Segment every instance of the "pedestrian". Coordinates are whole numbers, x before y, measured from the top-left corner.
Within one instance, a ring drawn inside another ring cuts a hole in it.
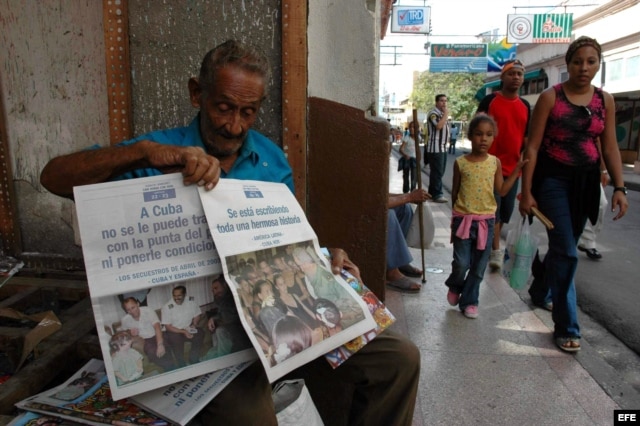
[[[73,198],[73,186],[154,175],[166,172],[182,172],[185,184],[195,184],[206,190],[213,190],[220,177],[284,183],[294,192],[292,171],[284,154],[277,144],[251,128],[258,116],[270,75],[267,58],[256,49],[230,39],[205,54],[199,75],[188,80],[190,102],[199,112],[188,126],[152,132],[114,146],[82,151],[54,158],[48,162],[41,174],[41,182],[45,188],[58,195]],[[333,370],[322,356],[290,373],[316,384],[331,376],[354,388],[355,397],[349,414],[351,422],[362,424],[411,424],[420,376],[420,355],[416,346],[404,336],[385,330],[356,353],[338,369]],[[270,384],[261,363],[252,363],[229,384],[203,409],[200,420],[202,424],[252,424],[277,425]],[[361,276],[358,269],[342,249],[331,249],[331,271],[336,275],[344,268],[357,277]]]
[[[608,204],[604,188],[608,185],[609,181],[608,173],[600,150],[599,138],[597,142],[600,154],[600,167],[602,171],[601,176],[600,197],[597,220],[593,226],[588,220],[578,241],[577,249],[584,252],[590,260],[600,260],[602,256],[596,247],[596,238],[602,228],[604,217],[604,210]],[[545,281],[544,277],[545,273],[544,265],[539,256],[539,252],[536,253],[531,270],[534,278],[528,291],[530,295],[533,305],[541,307],[549,311],[553,310],[552,296],[548,286]]]
[[[448,153],[454,155],[456,154],[455,146],[457,141],[459,130],[458,126],[454,123],[451,127],[450,144],[449,143]]]
[[[505,62],[501,71],[501,89],[484,97],[478,106],[477,113],[485,113],[491,116],[497,122],[498,132],[490,149],[489,153],[498,157],[502,165],[502,173],[505,178],[510,175],[521,158],[523,149],[527,140],[527,132],[530,115],[530,105],[528,101],[518,95],[524,80],[525,66],[520,60],[516,59]],[[489,264],[490,268],[496,272],[502,269],[504,254],[500,247],[502,225],[509,223],[515,204],[518,187],[518,181],[505,196],[495,194],[497,203],[496,220]]]
[[[581,36],[569,45],[565,57],[569,79],[546,90],[540,95],[533,111],[525,157],[528,161],[523,170],[522,195],[519,206],[521,214],[530,215],[532,207],[537,207],[554,225],[552,230],[547,229],[549,248],[544,260],[544,279],[551,292],[554,327],[553,337],[556,344],[562,351],[573,352],[580,350],[580,328],[578,323],[575,278],[577,263],[577,242],[587,220],[596,223],[600,196],[600,155],[596,140],[600,138],[602,156],[614,185],[611,206],[617,220],[624,216],[628,207],[622,172],[622,165],[615,134],[615,105],[612,95],[590,84],[600,68],[602,52],[599,43],[593,38]]]
[[[407,193],[414,190],[417,186],[416,171],[417,167],[416,156],[416,149],[414,135],[414,129],[413,122],[409,123],[408,133],[403,137],[399,152],[402,156],[399,160],[399,166],[402,170],[403,176],[403,193]]]
[[[447,150],[446,145],[449,140],[450,130],[448,121],[447,96],[443,94],[438,94],[435,98],[436,103],[434,108],[427,114],[428,136],[428,140],[424,149],[424,158],[425,164],[428,164],[430,169],[428,191],[433,201],[439,203],[447,203],[448,201],[443,194],[442,178],[445,174]]]
[[[494,228],[496,203],[494,192],[504,194],[509,191],[516,181],[523,163],[519,162],[510,176],[505,180],[502,175],[500,159],[488,153],[497,130],[496,122],[489,115],[479,114],[471,120],[468,130],[468,138],[471,142],[471,152],[456,159],[454,166],[452,193],[452,216],[451,235],[453,246],[452,272],[445,282],[448,288],[447,299],[451,306],[458,306],[466,317],[473,319],[478,317],[479,289],[487,264],[490,252],[490,241]]]

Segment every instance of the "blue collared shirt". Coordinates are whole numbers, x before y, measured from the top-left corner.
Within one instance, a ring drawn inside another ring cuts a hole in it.
[[[285,183],[293,193],[294,191],[292,172],[289,164],[281,148],[268,138],[256,131],[250,129],[238,154],[237,158],[229,172],[221,171],[221,177],[245,180],[252,180]],[[192,146],[199,147],[206,151],[199,130],[199,115],[192,120],[189,126],[164,130],[154,131],[120,143],[118,145],[128,145],[143,140],[149,140],[162,144],[181,146]],[[160,170],[153,168],[142,168],[117,176],[111,180],[122,180],[163,174]]]

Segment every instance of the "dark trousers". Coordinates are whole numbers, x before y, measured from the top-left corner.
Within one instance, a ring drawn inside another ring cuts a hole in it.
[[[189,353],[189,363],[194,364],[198,362],[200,357],[204,339],[204,331],[198,327],[197,333],[193,334],[191,339],[180,333],[175,333],[167,331],[165,334],[165,338],[174,355],[175,360],[179,367],[185,366],[184,347],[187,342],[191,342],[191,345]]]
[[[322,356],[287,375],[286,379],[303,378],[321,415],[331,409],[331,402],[335,403],[334,386],[353,387],[349,418],[344,425],[411,425],[417,395],[420,372],[420,354],[418,348],[406,337],[387,330],[362,348],[335,371]],[[201,413],[202,424],[245,425],[277,425],[271,393],[271,387],[260,362],[256,361],[231,382]]]
[[[430,170],[428,191],[434,200],[443,196],[443,192],[442,179],[444,175],[446,166],[446,159],[447,153],[443,152],[441,153],[430,153],[425,158],[428,163]]]
[[[417,165],[415,157],[410,157],[405,163],[403,170],[403,193],[407,193],[416,189],[417,184],[416,175],[416,171]]]

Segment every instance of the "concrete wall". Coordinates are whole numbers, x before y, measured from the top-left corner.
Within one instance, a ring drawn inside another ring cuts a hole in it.
[[[0,49],[0,77],[2,81],[9,134],[9,143],[18,202],[18,211],[24,251],[32,254],[81,259],[81,248],[75,244],[73,229],[73,203],[50,194],[39,185],[39,172],[50,158],[82,149],[93,144],[108,145],[109,129],[101,0],[62,0],[42,2],[34,0],[4,0],[1,12],[0,40],[5,49]],[[232,37],[260,46],[271,60],[273,79],[255,127],[277,142],[282,140],[281,57],[281,0],[192,0],[188,1],[130,0],[128,12],[132,87],[133,133],[137,135],[154,129],[186,125],[196,113],[188,102],[187,80],[198,72],[201,59],[210,48]],[[375,111],[377,93],[379,22],[379,0],[355,0],[343,1],[315,0],[309,3],[308,55],[308,95],[346,105],[362,112],[362,119],[367,121],[368,111]],[[354,148],[361,149],[362,143],[380,140],[380,148],[386,147],[386,136],[364,132],[348,138]],[[384,231],[382,227],[375,248],[383,249]],[[374,188],[377,195],[386,196],[386,185]],[[369,212],[378,216],[386,212],[383,199],[380,204],[381,212]],[[314,191],[327,191],[322,180]],[[384,167],[372,168],[379,177]],[[386,152],[379,158],[386,162]]]
[[[202,58],[212,48],[230,38],[234,38],[260,47],[269,58],[272,69],[272,83],[255,127],[276,141],[281,141],[281,21],[279,0],[265,0],[247,1],[225,0],[163,1],[151,0],[129,0],[129,21],[134,123],[134,133],[139,134],[156,129],[188,124],[196,112],[189,103],[187,83],[191,76],[197,75]]]
[[[378,95],[378,74],[379,64],[378,47],[380,38],[379,33],[379,1],[365,0],[336,1],[332,0],[315,0],[309,2],[309,16],[308,37],[309,55],[308,62],[309,96],[327,99],[366,111],[375,111]]]
[[[70,152],[94,143],[108,142],[108,125],[104,49],[102,26],[102,3],[94,0],[64,0],[43,2],[32,0],[5,0],[1,6],[0,43],[0,75],[3,90],[9,146],[18,206],[18,213],[24,250],[30,252],[80,253],[73,243],[71,228],[72,203],[50,194],[39,185],[39,173],[50,157]]]
[[[50,158],[82,149],[93,144],[108,145],[109,137],[102,4],[100,0],[60,0],[54,1],[4,0],[0,10],[0,71],[19,218],[24,252],[40,254],[44,253],[73,258],[81,258],[81,249],[74,243],[73,222],[73,203],[48,193],[39,183],[39,173]],[[133,132],[139,134],[153,129],[183,125],[190,121],[195,112],[188,101],[187,80],[197,73],[203,55],[217,44],[230,38],[236,38],[260,46],[271,60],[274,77],[256,127],[277,141],[281,141],[280,34],[280,0],[237,1],[233,0],[207,0],[175,1],[129,0],[131,70],[132,76]]]

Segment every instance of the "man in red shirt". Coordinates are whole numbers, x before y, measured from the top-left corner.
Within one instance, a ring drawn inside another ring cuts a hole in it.
[[[525,67],[520,60],[515,59],[505,62],[501,72],[501,89],[484,97],[480,103],[476,113],[485,113],[493,117],[497,124],[498,131],[490,148],[489,153],[498,157],[502,165],[502,173],[505,178],[509,176],[517,165],[526,142],[528,125],[530,114],[530,104],[518,95],[524,80]],[[502,269],[503,253],[500,247],[500,232],[503,224],[508,223],[513,211],[519,182],[517,180],[510,192],[503,197],[496,193],[497,206],[495,227],[490,264],[491,269],[495,271]]]

